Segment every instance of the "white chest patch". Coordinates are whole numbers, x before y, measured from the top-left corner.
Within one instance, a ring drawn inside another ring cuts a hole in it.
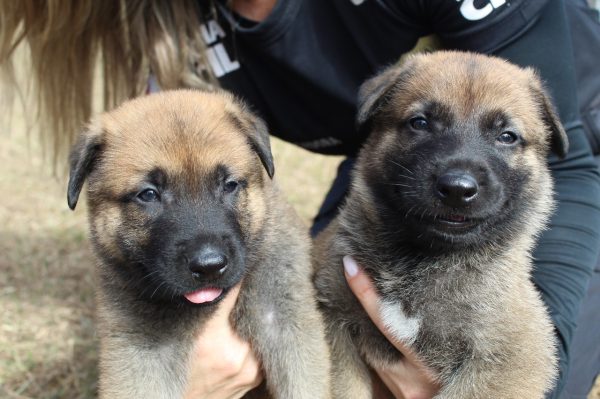
[[[264,313],[264,323],[268,326],[273,326],[273,325],[275,322],[275,314],[274,310],[270,310]]]
[[[401,303],[388,302],[382,301],[380,304],[380,314],[385,325],[395,338],[407,344],[412,344],[416,338],[421,324],[421,319],[417,317],[407,317],[403,311]]]

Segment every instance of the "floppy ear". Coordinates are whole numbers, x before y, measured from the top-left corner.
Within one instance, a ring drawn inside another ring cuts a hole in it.
[[[242,105],[242,108],[249,116],[244,118],[245,122],[241,126],[246,133],[250,146],[258,156],[269,176],[272,179],[275,172],[275,165],[271,151],[271,140],[269,137],[269,130],[266,123],[261,119],[248,110]]]
[[[554,106],[550,100],[549,96],[541,89],[538,93],[539,100],[542,110],[542,118],[546,126],[551,131],[551,150],[562,159],[567,155],[569,146],[568,137],[558,116]]]
[[[389,99],[389,95],[400,80],[403,75],[409,73],[412,63],[410,58],[401,62],[391,66],[364,82],[359,89],[358,102],[357,125],[361,126],[374,116],[380,108],[384,106]]]
[[[261,118],[254,114],[244,102],[239,98],[227,93],[235,107],[229,108],[228,114],[233,124],[242,132],[246,134],[250,146],[258,156],[269,176],[272,179],[274,175],[274,162],[271,150],[269,133],[267,125]]]
[[[273,178],[274,174],[274,162],[271,150],[269,132],[266,123],[261,119],[253,115],[252,114],[250,127],[248,134],[249,143],[252,148],[258,155],[270,178]]]
[[[67,193],[68,205],[71,210],[75,209],[78,199],[84,183],[87,177],[92,170],[103,146],[103,130],[99,127],[91,127],[81,133],[77,141],[74,145],[70,153],[69,161],[70,165],[70,172]]]
[[[558,116],[555,108],[537,73],[533,68],[525,68],[530,73],[531,85],[530,84],[531,89],[540,109],[542,119],[546,127],[550,133],[550,138],[551,150],[561,158],[563,158],[567,155],[569,145],[567,135]]]

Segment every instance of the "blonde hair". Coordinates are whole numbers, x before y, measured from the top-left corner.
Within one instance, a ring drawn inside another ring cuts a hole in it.
[[[216,85],[216,80],[206,67],[205,46],[200,35],[201,18],[197,0],[101,0],[20,0],[0,2],[0,65],[10,84],[15,82],[11,57],[19,44],[26,44],[30,51],[32,72],[29,78],[38,108],[38,115],[43,141],[52,151],[55,162],[72,141],[75,134],[91,116],[93,103],[95,70],[99,65],[103,80],[103,109],[111,108],[125,99],[142,94],[146,89],[150,73],[155,76],[160,86],[165,89],[183,87],[207,88]]]

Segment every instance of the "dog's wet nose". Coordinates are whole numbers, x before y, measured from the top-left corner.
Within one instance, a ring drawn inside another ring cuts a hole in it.
[[[228,258],[223,252],[223,251],[213,246],[204,246],[193,254],[193,255],[189,260],[189,269],[195,277],[212,277],[224,273],[228,265]]]
[[[470,173],[463,171],[448,171],[438,178],[436,184],[436,194],[441,200],[445,204],[452,207],[463,207],[473,202],[477,196],[479,189],[477,181]]]

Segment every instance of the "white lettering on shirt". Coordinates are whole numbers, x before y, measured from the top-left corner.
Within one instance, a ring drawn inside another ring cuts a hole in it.
[[[475,0],[464,0],[460,7],[460,11],[464,18],[471,21],[481,20],[489,15],[496,9],[507,3],[507,0],[489,0],[487,4],[480,8],[477,8],[474,3]],[[456,0],[459,2],[462,0]]]
[[[206,45],[211,45],[220,38],[227,37],[224,31],[218,23],[214,20],[211,20],[204,24],[201,25],[201,33]]]
[[[240,68],[239,62],[235,60],[231,60],[223,44],[218,42],[217,44],[211,47],[207,48],[206,53],[207,58],[215,76],[218,78],[228,73],[236,70]]]
[[[216,20],[210,20],[201,26],[201,33],[204,41],[207,46],[206,52],[206,56],[214,75],[218,78],[223,76],[240,68],[239,61],[235,60],[227,53],[226,49],[221,40],[226,37],[226,33],[218,23]]]

